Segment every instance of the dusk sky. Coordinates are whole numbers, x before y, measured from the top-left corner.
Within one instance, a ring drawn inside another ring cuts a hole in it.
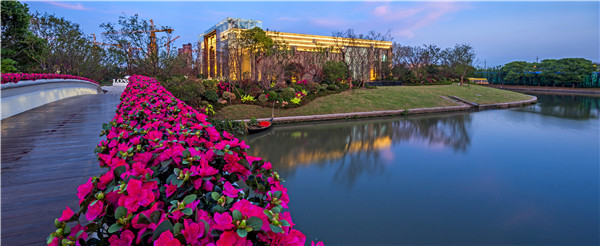
[[[395,42],[405,45],[433,44],[445,48],[460,43],[470,44],[475,50],[478,60],[477,66],[494,66],[517,60],[530,61],[571,57],[580,57],[599,62],[600,44],[600,5],[599,1],[577,2],[488,2],[484,1],[466,2],[408,2],[404,1],[298,2],[156,2],[135,1],[129,2],[107,1],[47,1],[39,2],[25,1],[32,12],[50,13],[80,24],[86,34],[99,34],[104,31],[99,25],[105,22],[117,22],[120,15],[139,14],[142,19],[152,19],[160,25],[170,26],[175,29],[173,36],[182,36],[173,43],[178,47],[185,43],[195,43],[202,32],[227,17],[263,20],[263,28],[276,31],[324,35],[330,35],[334,32],[351,28],[360,34],[372,30],[383,33],[390,29]]]

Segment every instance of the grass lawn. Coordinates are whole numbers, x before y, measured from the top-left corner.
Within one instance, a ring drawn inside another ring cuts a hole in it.
[[[481,104],[486,104],[519,101],[531,98],[524,94],[476,85],[467,86],[449,85],[441,85],[437,86],[407,86],[379,87],[375,89],[358,89],[318,98],[301,107],[290,109],[275,109],[275,117],[330,114],[337,113],[365,112],[387,110],[394,110],[448,106],[456,106],[457,104],[439,97],[451,95]],[[226,119],[247,119],[252,117],[267,118],[271,116],[271,108],[243,104],[241,105],[233,105],[225,107],[218,112],[215,118]]]

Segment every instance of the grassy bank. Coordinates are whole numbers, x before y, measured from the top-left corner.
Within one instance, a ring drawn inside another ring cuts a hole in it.
[[[361,89],[344,92],[319,98],[302,107],[291,109],[275,109],[275,117],[329,114],[340,113],[365,112],[387,110],[395,110],[451,106],[456,106],[457,104],[439,97],[451,95],[463,98],[463,99],[481,104],[486,104],[519,101],[529,99],[529,96],[519,93],[474,85],[468,86],[446,85],[438,86],[412,86],[380,87],[376,89]],[[232,105],[224,108],[217,113],[216,118],[235,119],[247,119],[251,117],[266,118],[271,116],[271,109],[254,105]]]

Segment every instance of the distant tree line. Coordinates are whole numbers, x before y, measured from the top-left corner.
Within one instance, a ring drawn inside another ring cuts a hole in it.
[[[473,48],[467,44],[457,44],[453,47],[442,49],[435,45],[409,46],[405,46],[394,42],[393,47],[393,61],[389,75],[388,80],[392,79],[415,83],[433,83],[444,80],[456,79],[462,84],[468,76],[471,76],[475,70],[474,63],[476,59],[476,55]]]
[[[30,13],[27,5],[16,1],[1,1],[2,29],[2,73],[20,72],[29,73],[47,73],[70,74],[89,78],[99,81],[107,81],[128,74],[142,74],[150,76],[170,75],[178,73],[193,73],[186,70],[194,70],[194,65],[188,58],[176,56],[176,49],[169,50],[166,44],[170,39],[170,35],[162,35],[152,40],[151,33],[152,25],[146,20],[140,19],[137,15],[131,16],[121,16],[117,23],[104,23],[100,26],[106,31],[97,37],[83,32],[78,24],[51,14]],[[160,29],[168,27],[157,27]]]
[[[539,62],[514,61],[501,66],[486,68],[479,68],[476,72],[477,76],[486,77],[490,83],[497,84],[519,85],[538,86],[587,87],[600,87],[599,75],[600,67],[589,60],[582,58],[565,58],[561,59],[546,59]]]

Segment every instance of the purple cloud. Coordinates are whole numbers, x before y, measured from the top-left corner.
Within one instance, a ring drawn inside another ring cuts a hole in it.
[[[458,11],[464,8],[464,6],[457,3],[449,2],[435,2],[409,7],[399,7],[388,4],[377,6],[370,13],[378,22],[393,23],[395,36],[400,36],[413,39],[415,31],[434,24],[447,15]]]
[[[81,3],[71,4],[63,2],[48,1],[50,2],[46,2],[46,3],[64,8],[68,9],[77,10],[91,10],[88,8],[84,7]]]

